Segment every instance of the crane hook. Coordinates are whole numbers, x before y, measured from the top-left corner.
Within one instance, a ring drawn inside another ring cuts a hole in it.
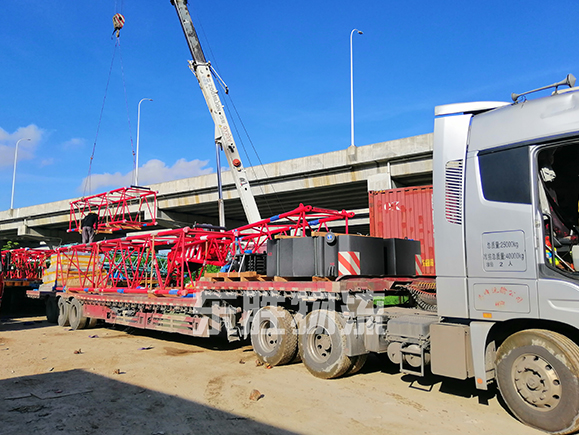
[[[118,38],[120,34],[120,30],[124,27],[125,19],[123,15],[119,13],[117,13],[112,17],[114,27],[113,34],[116,32],[116,37]]]

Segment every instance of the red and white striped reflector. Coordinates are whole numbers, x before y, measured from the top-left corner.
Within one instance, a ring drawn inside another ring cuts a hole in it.
[[[338,253],[338,276],[351,275],[360,275],[360,253],[352,251],[342,251]]]
[[[417,254],[415,256],[415,261],[416,275],[419,276],[424,274],[422,267],[422,262],[421,255]]]

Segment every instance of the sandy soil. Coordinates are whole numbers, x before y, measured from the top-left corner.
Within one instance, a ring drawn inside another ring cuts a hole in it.
[[[433,377],[422,379],[390,372],[377,358],[371,357],[362,372],[352,377],[329,381],[316,379],[300,364],[269,369],[256,365],[256,357],[247,343],[233,345],[214,339],[195,339],[175,335],[114,328],[103,325],[93,329],[75,331],[49,324],[41,317],[4,318],[0,323],[0,431],[3,435],[38,434],[196,434],[455,434],[529,435],[541,433],[519,423],[501,406],[494,389],[481,393],[474,388],[472,381],[460,382]]]

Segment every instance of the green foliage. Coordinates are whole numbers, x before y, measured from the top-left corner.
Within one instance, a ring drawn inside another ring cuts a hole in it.
[[[18,242],[10,241],[6,241],[4,245],[2,246],[1,250],[7,250],[16,249],[19,245],[19,243]]]
[[[220,271],[221,267],[219,266],[211,265],[207,265],[204,271],[204,275],[206,273],[216,273]]]

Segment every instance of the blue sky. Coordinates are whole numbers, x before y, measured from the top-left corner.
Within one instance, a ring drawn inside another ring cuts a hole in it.
[[[355,143],[363,145],[431,132],[435,105],[466,101],[487,100],[509,101],[510,92],[522,92],[561,80],[568,72],[579,76],[575,1],[429,1],[399,2],[371,0],[295,1],[289,2],[214,0],[210,2],[190,0],[189,7],[206,55],[229,86],[231,98],[251,139],[242,137],[250,158],[245,157],[241,141],[237,143],[246,166],[258,164],[251,142],[265,163],[347,148],[350,142],[350,75],[349,38],[352,28],[363,30],[364,35],[354,35]],[[139,185],[214,171],[213,124],[197,83],[186,62],[191,58],[175,10],[168,0],[121,0],[77,1],[3,0],[0,28],[0,210],[9,209],[15,142],[24,137],[32,140],[20,142],[15,198],[15,208],[81,196],[95,139],[93,194],[131,184],[133,165],[131,140],[136,147],[137,105],[141,98],[153,98],[141,104]],[[126,19],[113,64],[112,15],[121,11]],[[99,131],[96,135],[110,69],[111,74]]]

